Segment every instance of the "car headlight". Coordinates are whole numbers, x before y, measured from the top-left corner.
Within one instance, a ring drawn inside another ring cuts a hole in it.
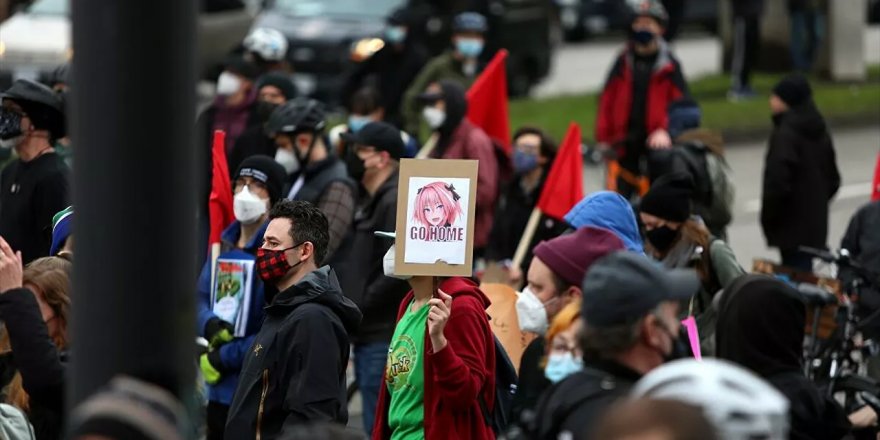
[[[381,38],[363,38],[353,43],[351,50],[351,59],[356,62],[361,62],[369,58],[384,47],[385,43]]]

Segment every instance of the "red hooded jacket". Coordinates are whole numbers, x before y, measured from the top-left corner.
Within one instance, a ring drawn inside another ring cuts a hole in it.
[[[597,142],[613,145],[626,140],[633,98],[633,63],[631,51],[627,49],[618,57],[609,74],[599,102],[595,134]],[[666,129],[668,125],[668,105],[688,93],[679,62],[675,59],[664,42],[661,47],[648,85],[646,125],[646,133],[650,134],[659,128]]]
[[[496,438],[492,428],[486,421],[481,410],[478,397],[482,396],[490,411],[494,407],[495,385],[495,362],[494,341],[486,310],[490,302],[473,281],[461,278],[451,278],[442,282],[439,288],[453,297],[451,311],[444,333],[449,345],[437,353],[430,353],[431,342],[429,334],[425,332],[424,397],[424,431],[426,440],[483,440]],[[387,387],[383,382],[380,391],[372,437],[373,440],[385,440],[390,438],[391,432],[388,423],[388,412],[390,401]],[[415,295],[411,290],[401,303],[398,315],[398,322]]]

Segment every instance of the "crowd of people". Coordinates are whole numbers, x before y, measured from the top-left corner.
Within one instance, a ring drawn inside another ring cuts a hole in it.
[[[557,156],[557,142],[539,127],[517,127],[509,153],[467,116],[467,89],[481,73],[486,18],[472,11],[455,16],[450,50],[432,59],[410,33],[411,16],[405,7],[388,16],[384,47],[354,70],[341,91],[350,113],[344,123],[331,128],[325,104],[300,95],[290,78],[286,39],[277,31],[259,28],[244,41],[245,53],[229,59],[217,81],[217,96],[197,118],[199,249],[207,249],[213,132],[224,131],[234,220],[220,234],[220,253],[193,276],[197,326],[194,333],[207,343],[194,365],[204,386],[198,411],[190,411],[166,390],[139,378],[120,377],[69,414],[64,405],[67,353],[76,346],[67,336],[74,244],[69,181],[75,148],[66,137],[66,68],[52,85],[20,79],[0,95],[0,145],[15,152],[0,174],[0,341],[0,431],[12,439],[174,439],[202,435],[208,439],[509,439],[687,440],[876,438],[877,412],[869,405],[846,409],[804,374],[805,305],[798,291],[785,280],[746,273],[725,239],[734,195],[720,135],[700,127],[700,115],[671,47],[663,40],[669,16],[660,1],[647,0],[634,7],[626,45],[614,61],[600,99],[594,139],[623,167],[615,190],[590,193],[562,218],[542,216],[522,262],[513,258]],[[518,359],[510,359],[493,332],[487,310],[491,302],[477,278],[397,275],[394,267],[400,163],[420,152],[427,133],[433,140],[425,158],[478,160],[473,247],[476,264],[503,267],[506,282],[517,290],[516,311],[519,329],[537,336]],[[765,163],[761,224],[769,246],[779,249],[783,265],[810,273],[813,263],[799,246],[827,247],[828,206],[841,184],[832,141],[805,77],[791,74],[776,85],[769,102],[773,125]],[[841,244],[857,262],[878,271],[880,201],[859,210]],[[240,316],[226,314],[218,306],[228,285],[243,291]],[[360,393],[362,420],[349,420],[350,365]],[[880,307],[879,291],[860,298],[869,313]],[[682,320],[694,317],[699,338],[684,329]],[[735,12],[751,31],[745,0]],[[736,93],[749,95],[746,67]],[[233,268],[247,275],[220,278]]]

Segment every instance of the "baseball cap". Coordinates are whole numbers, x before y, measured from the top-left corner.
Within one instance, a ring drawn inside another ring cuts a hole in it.
[[[643,255],[625,251],[617,251],[594,263],[588,271],[583,281],[582,290],[582,313],[586,322],[595,327],[608,327],[630,323],[646,314],[662,302],[688,299],[697,292],[700,285],[696,272],[689,269],[666,269]]]
[[[383,122],[370,122],[365,125],[355,133],[350,132],[341,134],[342,139],[348,142],[366,146],[370,146],[375,148],[379,151],[387,151],[391,157],[397,160],[401,159],[405,153],[405,146],[403,142],[400,130],[390,124]]]

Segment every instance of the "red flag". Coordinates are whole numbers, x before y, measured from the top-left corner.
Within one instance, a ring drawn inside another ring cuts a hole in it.
[[[560,220],[584,197],[583,190],[583,162],[581,150],[581,129],[577,123],[571,122],[569,128],[553,163],[546,180],[540,197],[537,206],[545,215]]]
[[[873,187],[871,199],[872,201],[876,201],[880,200],[880,152],[878,152],[877,162],[874,175],[873,183]]]
[[[221,129],[214,132],[212,151],[212,185],[209,200],[209,214],[210,224],[209,245],[220,243],[222,231],[233,221],[233,203],[232,190],[225,149],[225,134]]]
[[[467,92],[468,108],[467,117],[472,123],[481,128],[493,139],[500,143],[509,155],[511,148],[506,69],[507,50],[500,49]]]

